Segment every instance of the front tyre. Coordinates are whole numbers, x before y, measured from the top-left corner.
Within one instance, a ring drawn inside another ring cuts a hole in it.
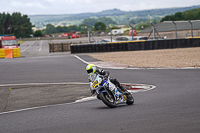
[[[105,104],[109,107],[111,108],[115,108],[116,106],[116,102],[114,97],[112,96],[114,95],[110,95],[107,93],[100,93],[99,96],[100,98],[103,102]]]
[[[132,105],[134,103],[134,99],[131,93],[130,93],[126,95],[127,99],[126,105],[127,104],[128,105]]]

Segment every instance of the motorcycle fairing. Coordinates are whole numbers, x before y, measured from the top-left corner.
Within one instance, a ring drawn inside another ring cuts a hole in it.
[[[126,102],[127,98],[125,95],[121,95],[123,94],[119,92],[117,88],[109,79],[105,79],[103,80],[100,76],[99,74],[95,74],[97,75],[93,75],[91,78],[90,76],[91,80],[90,85],[91,89],[95,89],[97,94],[103,93],[104,92],[108,93],[106,89],[105,90],[106,85],[109,89],[110,90],[114,93],[116,101],[116,103],[122,103]]]

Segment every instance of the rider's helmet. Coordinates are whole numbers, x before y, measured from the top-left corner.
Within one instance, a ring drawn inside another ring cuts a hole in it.
[[[86,68],[86,70],[89,76],[90,74],[90,76],[93,75],[96,71],[96,66],[93,64],[88,64]]]

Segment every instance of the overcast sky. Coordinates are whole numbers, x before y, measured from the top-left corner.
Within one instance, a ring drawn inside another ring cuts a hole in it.
[[[155,9],[161,8],[178,7],[186,7],[196,5],[200,5],[200,0],[0,0],[0,13],[5,12],[7,13],[20,12],[23,14],[31,15],[46,14],[70,14],[81,13],[96,12],[100,12],[104,10],[112,9],[116,8],[125,11],[134,11],[138,10]]]

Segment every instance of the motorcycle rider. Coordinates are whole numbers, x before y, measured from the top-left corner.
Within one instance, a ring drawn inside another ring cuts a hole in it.
[[[88,64],[86,68],[86,70],[89,76],[89,78],[88,76],[89,82],[94,81],[97,75],[98,74],[99,74],[105,77],[108,77],[110,73],[109,71],[106,71],[102,69],[97,69],[95,65],[93,64]],[[120,84],[118,80],[114,78],[110,78],[112,77],[109,78],[112,83],[115,84],[119,92],[120,92],[125,95],[129,94],[125,88],[121,85]],[[95,91],[96,90],[91,90],[92,95]]]

